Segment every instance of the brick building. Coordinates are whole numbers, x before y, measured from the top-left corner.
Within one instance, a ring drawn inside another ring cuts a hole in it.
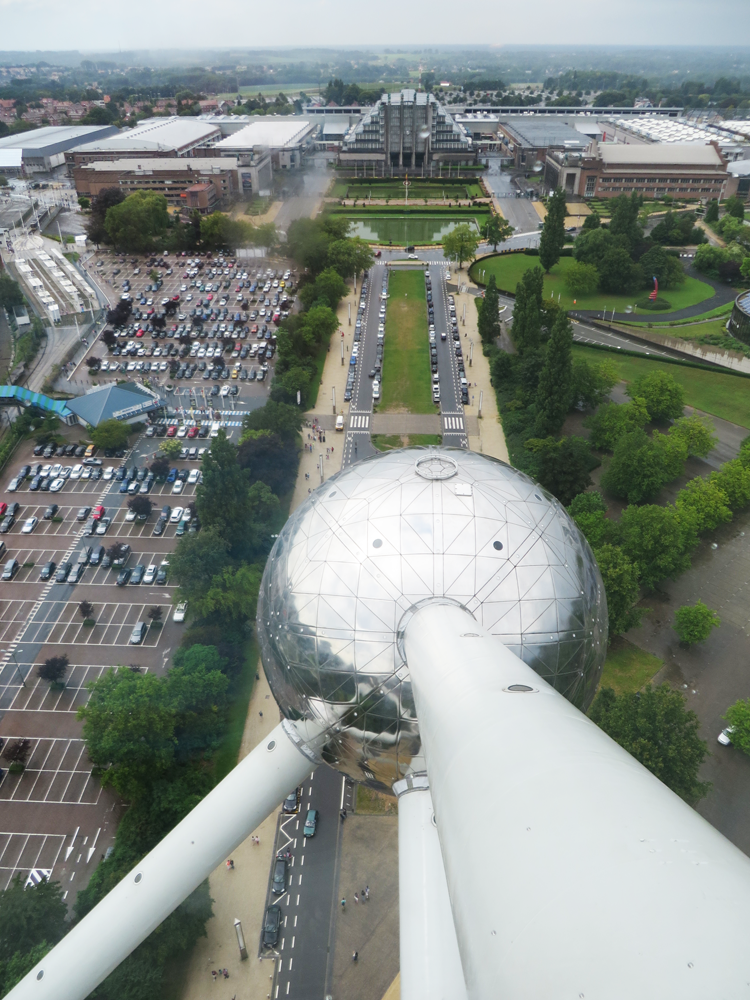
[[[115,161],[98,161],[74,167],[72,172],[77,194],[81,196],[94,197],[106,188],[120,187],[126,195],[138,190],[154,191],[164,195],[171,207],[182,208],[189,199],[181,197],[196,186],[203,189],[206,184],[214,188],[214,195],[193,193],[189,198],[196,198],[196,206],[200,212],[202,203],[205,211],[212,211],[214,207],[225,206],[240,194],[242,188],[237,160],[227,157],[217,158],[146,158],[122,159]]]

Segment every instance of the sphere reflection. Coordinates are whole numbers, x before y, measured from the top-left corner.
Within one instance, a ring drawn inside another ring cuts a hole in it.
[[[603,584],[591,549],[561,504],[524,474],[492,458],[454,448],[412,449],[388,452],[348,468],[327,481],[293,512],[278,538],[266,565],[258,606],[258,631],[264,668],[276,700],[288,719],[318,719],[332,728],[324,756],[329,763],[359,781],[384,791],[409,771],[421,748],[408,670],[397,640],[414,605],[437,596],[460,604],[575,705],[585,710],[594,695],[606,650],[607,615]]]

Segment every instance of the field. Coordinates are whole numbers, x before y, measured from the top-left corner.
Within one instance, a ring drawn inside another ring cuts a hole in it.
[[[340,179],[335,181],[329,197],[365,200],[372,198],[381,200],[390,199],[397,201],[404,201],[405,191],[403,183],[398,180],[389,181]],[[446,181],[442,183],[428,183],[416,178],[410,183],[408,196],[410,201],[427,198],[431,200],[444,199],[446,203],[460,199],[480,198],[487,197],[478,182],[470,181],[461,182],[453,181]]]
[[[643,374],[657,370],[668,372],[684,388],[686,404],[750,429],[750,379],[717,371],[666,363],[644,358],[603,351],[575,344],[573,348],[573,356],[595,363],[605,358],[615,364],[622,380],[631,381]]]
[[[652,679],[663,665],[663,661],[634,645],[621,637],[616,637],[611,645],[604,665],[599,689],[610,687],[618,694],[633,693],[639,690]]]
[[[427,211],[418,213],[412,212],[408,214],[385,210],[379,213],[363,213],[359,214],[355,211],[344,213],[352,224],[350,232],[350,236],[358,236],[367,241],[378,244],[423,245],[440,242],[443,236],[458,225],[466,223],[478,229],[486,220],[488,213],[476,212],[469,215],[432,214]]]
[[[432,400],[424,272],[420,269],[392,272],[389,282],[389,296],[386,316],[381,398],[380,408],[385,411],[420,413],[435,413],[435,406]]]
[[[563,257],[544,278],[544,298],[552,298],[567,310],[601,310],[623,312],[639,298],[647,294],[647,290],[627,295],[616,295],[600,293],[574,299],[568,292],[563,280],[565,272],[574,261],[572,257]],[[472,267],[470,273],[472,278],[485,284],[493,272],[500,290],[513,292],[525,271],[539,265],[538,257],[521,254],[508,254],[478,260]],[[714,291],[710,285],[688,276],[680,289],[665,291],[664,296],[671,305],[671,310],[651,314],[637,313],[649,319],[667,316],[672,312],[694,305],[713,297]]]
[[[429,434],[392,435],[375,434],[371,436],[371,441],[374,447],[380,451],[385,451],[404,448],[405,447],[428,446],[438,446],[442,444],[442,436]]]
[[[659,331],[667,335],[698,343],[707,346],[714,346],[722,350],[734,351],[750,357],[750,345],[744,343],[729,335],[726,329],[726,317],[708,321],[664,328]]]

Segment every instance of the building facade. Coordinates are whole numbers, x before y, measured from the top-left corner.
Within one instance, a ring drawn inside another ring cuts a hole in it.
[[[91,142],[70,150],[65,156],[69,171],[90,162],[113,161],[132,158],[179,158],[196,156],[198,151],[212,146],[222,138],[222,132],[214,125],[194,118],[174,116],[144,120],[132,129],[126,130],[103,141]]]
[[[470,164],[475,162],[476,156],[472,139],[469,133],[432,94],[406,89],[385,95],[345,134],[339,159],[341,164],[359,165],[376,164],[389,169],[416,169],[434,163]]]
[[[73,177],[77,194],[93,198],[106,188],[119,187],[127,195],[139,190],[153,191],[165,195],[170,206],[180,208],[184,207],[186,200],[183,196],[188,189],[209,184],[214,188],[215,198],[210,199],[213,207],[225,206],[242,192],[242,183],[237,160],[226,157],[195,159],[166,159],[144,158],[88,163],[73,169]],[[208,209],[208,195],[198,200],[205,201]]]
[[[570,195],[605,198],[635,192],[647,199],[669,195],[700,200],[717,198],[724,194],[729,178],[726,161],[717,145],[688,143],[652,144],[593,143],[585,153],[549,151],[545,163],[545,187],[548,193],[561,186]]]
[[[730,318],[728,326],[728,330],[730,334],[745,343],[750,344],[750,292],[743,292],[736,298]]]

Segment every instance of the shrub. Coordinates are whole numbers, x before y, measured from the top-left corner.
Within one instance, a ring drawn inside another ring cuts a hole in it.
[[[719,625],[721,621],[718,615],[699,599],[694,606],[687,605],[681,606],[675,613],[675,629],[682,643],[690,645],[706,640],[713,629]]]
[[[637,300],[636,304],[638,308],[645,309],[649,311],[664,311],[669,310],[673,307],[670,302],[662,297],[658,297],[653,300],[646,296],[642,296]]]

